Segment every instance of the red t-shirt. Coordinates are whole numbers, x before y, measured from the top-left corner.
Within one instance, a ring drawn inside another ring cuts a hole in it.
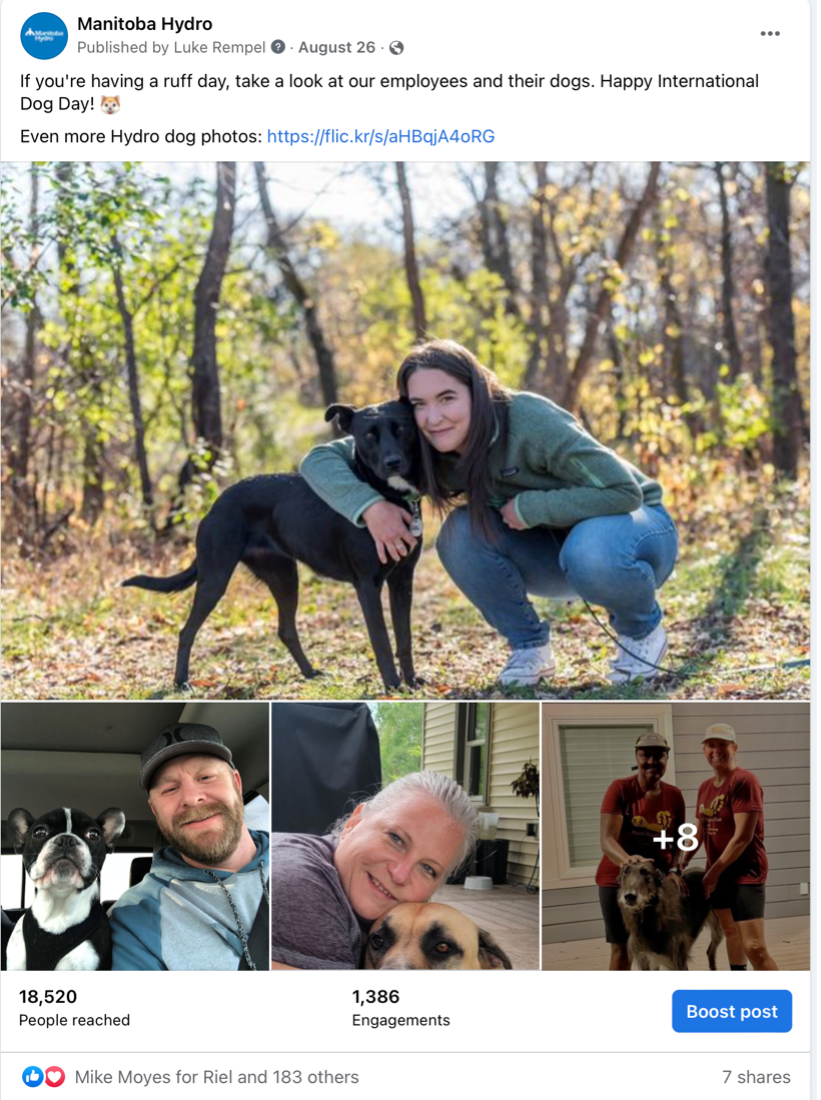
[[[612,781],[605,794],[600,813],[620,816],[624,819],[618,842],[628,855],[640,855],[653,861],[656,867],[666,871],[671,866],[676,847],[679,826],[686,822],[686,809],[683,795],[677,787],[661,782],[661,795],[648,799],[636,776]],[[598,867],[595,881],[598,886],[613,887],[618,886],[619,867],[604,855]],[[673,842],[663,847],[655,841],[664,829]]]
[[[758,818],[753,839],[737,859],[725,869],[720,878],[722,884],[730,883],[742,885],[766,883],[768,861],[764,845],[763,790],[756,776],[742,768],[735,768],[721,786],[716,786],[712,778],[701,784],[697,797],[697,815],[702,825],[708,870],[722,854],[735,834],[735,813],[758,812]]]

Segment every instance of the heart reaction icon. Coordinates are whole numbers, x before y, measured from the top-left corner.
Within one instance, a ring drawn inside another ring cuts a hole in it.
[[[45,1074],[46,1084],[52,1087],[59,1087],[65,1082],[65,1074],[62,1068],[58,1066],[51,1066],[46,1069]]]

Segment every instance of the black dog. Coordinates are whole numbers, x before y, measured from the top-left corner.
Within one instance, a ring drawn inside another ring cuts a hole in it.
[[[117,808],[106,809],[96,820],[78,809],[60,808],[36,819],[23,808],[13,810],[8,816],[8,830],[16,849],[22,852],[26,871],[37,889],[31,907],[15,925],[7,949],[8,970],[94,970],[111,969],[111,936],[108,921],[99,900],[99,876],[106,854],[112,850],[125,825],[125,815]]]
[[[380,563],[370,532],[355,526],[323,502],[298,473],[250,477],[224,491],[199,526],[196,538],[196,560],[184,571],[167,579],[141,575],[125,580],[124,584],[168,593],[182,590],[197,582],[193,607],[179,637],[175,684],[182,687],[189,679],[189,655],[198,630],[224,594],[236,566],[241,562],[269,587],[279,610],[278,635],[306,677],[318,675],[302,649],[297,632],[298,581],[297,560],[306,564],[317,574],[354,584],[385,688],[394,688],[400,684],[382,609],[381,590],[387,581],[401,674],[408,685],[415,683],[410,622],[413,573],[421,548],[421,541],[399,562]],[[399,400],[360,409],[335,404],[326,410],[325,420],[336,418],[342,431],[352,435],[355,443],[355,473],[388,500],[418,514],[416,485],[419,480],[418,436],[410,407]]]

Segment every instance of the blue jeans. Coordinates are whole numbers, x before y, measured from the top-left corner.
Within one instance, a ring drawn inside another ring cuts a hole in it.
[[[491,513],[496,542],[472,530],[466,507],[456,508],[444,522],[436,543],[441,561],[454,582],[514,650],[544,645],[550,634],[549,622],[541,620],[527,595],[566,600],[580,597],[606,609],[616,633],[639,640],[654,631],[663,616],[655,594],[672,572],[677,557],[678,539],[675,524],[662,506],[642,507],[630,513],[589,518],[569,529],[533,528],[518,532],[507,527],[496,510]]]

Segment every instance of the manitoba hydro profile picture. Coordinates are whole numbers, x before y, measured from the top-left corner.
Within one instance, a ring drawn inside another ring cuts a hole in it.
[[[28,54],[36,59],[45,60],[53,59],[63,52],[68,42],[68,29],[61,18],[49,12],[39,12],[27,18],[21,29],[21,43]]]

